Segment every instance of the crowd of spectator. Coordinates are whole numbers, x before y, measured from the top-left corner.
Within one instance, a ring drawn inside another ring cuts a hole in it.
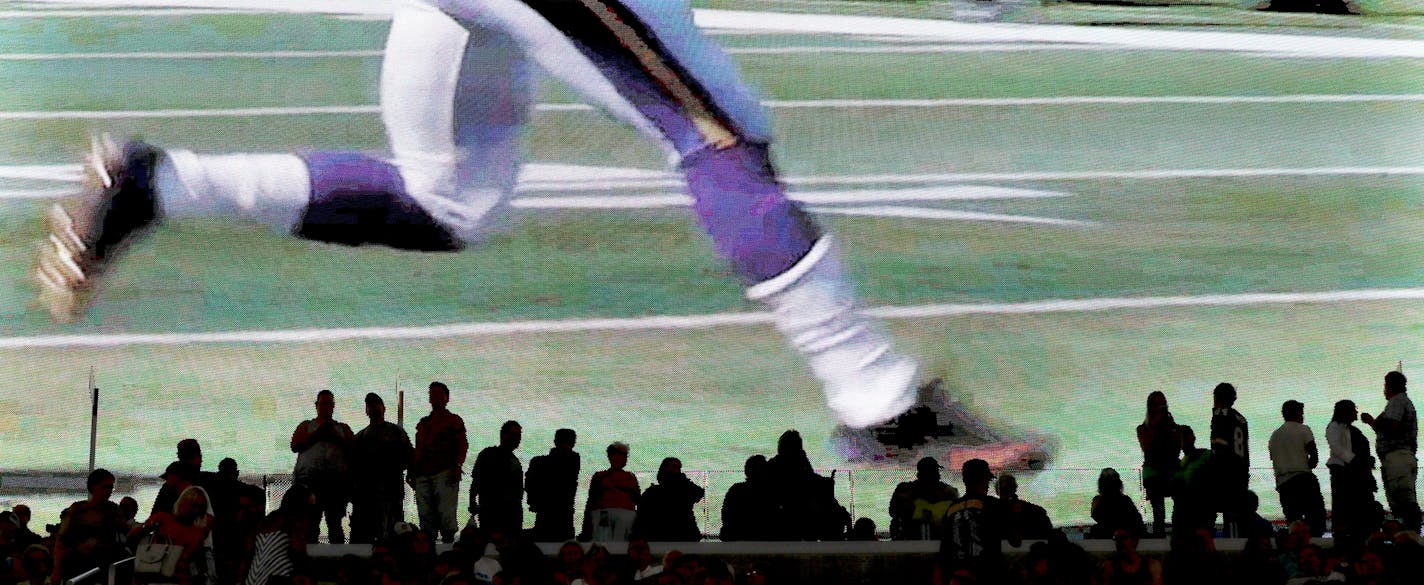
[[[436,381],[427,388],[431,412],[417,423],[414,442],[401,427],[385,420],[385,405],[375,393],[364,397],[368,425],[357,433],[335,418],[335,394],[324,389],[315,396],[315,418],[299,422],[291,437],[295,482],[269,514],[263,489],[239,481],[236,460],[223,459],[216,472],[203,471],[203,450],[196,439],[182,440],[146,519],[132,497],[114,503],[115,475],[101,468],[88,475],[88,498],[71,505],[46,537],[29,530],[31,511],[22,504],[0,514],[0,585],[52,585],[141,551],[161,550],[177,559],[165,570],[134,563],[134,582],[188,585],[271,585],[311,581],[307,550],[325,526],[327,542],[345,543],[343,519],[351,507],[351,542],[373,545],[370,558],[343,558],[339,583],[357,585],[519,583],[731,583],[738,572],[719,559],[671,553],[655,565],[646,542],[693,542],[705,538],[693,510],[706,492],[684,474],[680,458],[663,458],[654,484],[644,488],[626,467],[631,446],[618,441],[606,447],[607,468],[594,473],[585,496],[582,527],[574,524],[581,461],[574,430],[558,429],[549,453],[532,458],[526,473],[519,455],[523,427],[511,420],[500,426],[497,444],[479,450],[470,471],[466,524],[455,518],[469,442],[463,420],[447,410],[451,389]],[[1197,448],[1194,429],[1177,423],[1162,392],[1149,394],[1144,422],[1136,428],[1151,523],[1147,523],[1116,469],[1102,469],[1089,510],[1094,523],[1085,536],[1114,541],[1114,553],[1100,564],[1055,527],[1044,508],[1019,498],[1017,479],[977,458],[961,462],[962,489],[942,481],[943,463],[929,456],[918,461],[915,478],[897,485],[888,503],[890,539],[940,541],[935,583],[1201,583],[1230,576],[1241,583],[1402,583],[1419,576],[1424,554],[1416,492],[1417,419],[1402,372],[1384,376],[1385,409],[1373,417],[1346,399],[1336,403],[1326,433],[1332,500],[1328,517],[1315,470],[1320,458],[1313,431],[1304,424],[1305,403],[1290,399],[1281,406],[1282,423],[1267,442],[1276,488],[1289,530],[1278,530],[1258,513],[1259,496],[1249,489],[1249,422],[1233,407],[1238,394],[1232,384],[1221,383],[1212,392],[1209,448]],[[835,497],[834,478],[816,473],[794,429],[780,436],[774,457],[755,455],[746,460],[744,480],[731,487],[723,501],[721,541],[877,540],[873,521],[853,518]],[[1167,503],[1172,502],[1170,550],[1163,559],[1139,552],[1140,538],[1167,536]],[[1219,513],[1222,536],[1246,538],[1241,554],[1229,560],[1213,547]],[[1018,547],[1023,540],[1034,541],[1020,563],[1010,566],[1002,552],[1003,542]],[[401,506],[406,485],[414,490],[419,524],[407,523]],[[612,555],[600,545],[574,542],[628,542],[627,555]],[[566,542],[555,557],[547,558],[533,542]],[[1334,538],[1328,550],[1311,542],[1329,528]],[[533,528],[525,531],[524,502],[534,514]],[[1375,450],[1355,421],[1375,431]],[[1389,513],[1374,496],[1383,484]],[[741,583],[760,578],[743,567]],[[438,542],[452,546],[437,556]]]

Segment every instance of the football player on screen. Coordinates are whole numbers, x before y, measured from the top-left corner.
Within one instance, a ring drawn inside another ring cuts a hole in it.
[[[356,152],[210,155],[95,137],[89,166],[91,187],[84,197],[49,212],[50,237],[36,269],[42,299],[57,320],[70,321],[82,315],[96,292],[95,284],[130,243],[166,217],[220,214],[256,218],[302,238],[351,245],[373,244],[424,251],[454,251],[477,243],[500,225],[509,207],[521,161],[520,144],[534,102],[536,73],[547,73],[571,86],[590,102],[664,146],[685,176],[697,216],[719,255],[729,261],[746,285],[746,295],[769,306],[778,329],[806,359],[839,423],[833,438],[837,451],[850,461],[880,460],[900,449],[934,449],[940,457],[988,459],[1000,467],[1042,466],[1048,457],[1044,439],[1009,439],[994,434],[958,402],[948,402],[932,388],[917,388],[917,361],[896,351],[882,327],[856,311],[857,301],[833,238],[785,194],[769,156],[771,125],[768,114],[726,53],[697,28],[685,0],[398,0],[389,34],[380,79],[381,110],[393,157],[387,160]]]

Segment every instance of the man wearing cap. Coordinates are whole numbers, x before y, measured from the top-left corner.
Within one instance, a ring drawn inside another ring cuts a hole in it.
[[[407,433],[397,425],[384,419],[385,407],[380,395],[368,393],[365,398],[365,411],[370,421],[369,425],[356,434],[351,541],[355,543],[367,543],[390,537],[393,525],[404,520],[401,504],[404,498],[404,472],[410,465],[413,447]]]
[[[965,487],[965,495],[954,503],[946,512],[939,556],[939,567],[943,582],[949,582],[952,576],[974,579],[983,583],[1001,583],[1007,575],[1007,565],[1002,552],[1002,543],[1005,539],[1014,547],[1021,545],[1021,538],[1006,517],[1002,502],[989,494],[991,483],[995,477],[986,461],[981,459],[971,459],[964,462],[961,469]]]
[[[941,538],[941,529],[946,511],[960,497],[959,490],[940,480],[942,466],[934,457],[923,457],[917,464],[917,476],[915,480],[898,484],[892,495],[889,507],[891,538],[897,540],[931,540]]]
[[[198,485],[211,492],[211,486],[216,482],[217,476],[209,472],[202,472],[203,456],[200,444],[196,439],[186,438],[177,443],[176,450],[176,461],[188,464],[191,468],[193,474],[190,479],[191,485]],[[160,511],[171,513],[181,491],[163,487],[155,499],[151,513]]]

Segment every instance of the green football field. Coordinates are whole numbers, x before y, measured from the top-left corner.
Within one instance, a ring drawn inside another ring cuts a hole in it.
[[[90,134],[104,131],[202,152],[264,152],[338,148],[381,151],[385,140],[375,103],[386,18],[370,15],[135,9],[82,10],[0,1],[0,469],[0,473],[83,470],[88,458],[88,377],[103,389],[97,463],[125,474],[154,475],[171,459],[178,439],[199,437],[209,462],[231,455],[248,475],[289,473],[288,437],[321,387],[336,391],[339,418],[362,428],[361,395],[379,391],[395,412],[396,390],[406,390],[406,427],[426,412],[424,385],[444,380],[477,448],[495,443],[499,423],[517,418],[524,426],[523,460],[546,450],[557,427],[578,429],[586,474],[602,467],[602,447],[615,439],[632,443],[631,467],[651,471],[664,456],[677,456],[710,487],[703,528],[715,532],[720,497],[751,453],[771,454],[782,431],[800,429],[814,464],[836,475],[843,503],[884,527],[887,492],[914,473],[912,464],[867,468],[837,461],[825,444],[834,423],[803,363],[751,303],[684,207],[658,203],[682,192],[658,148],[549,82],[527,138],[529,170],[511,231],[462,254],[427,254],[325,245],[275,234],[254,223],[218,218],[170,220],[112,270],[93,312],[75,325],[55,325],[35,302],[29,273],[45,207],[70,190]],[[1098,469],[1112,465],[1134,481],[1141,456],[1134,439],[1149,391],[1165,390],[1178,420],[1206,435],[1212,386],[1230,380],[1242,391],[1238,407],[1252,422],[1253,483],[1269,516],[1278,512],[1265,446],[1284,399],[1301,399],[1321,443],[1332,402],[1348,398],[1377,413],[1383,372],[1424,362],[1424,59],[1394,56],[1333,57],[1214,48],[1168,50],[1093,42],[1091,26],[1080,43],[1034,40],[1032,26],[1020,41],[992,42],[939,37],[715,29],[777,120],[775,156],[793,197],[803,197],[841,242],[865,303],[932,375],[944,375],[954,393],[1002,427],[1048,434],[1058,443],[1051,469],[1021,475],[1024,498],[1045,503],[1058,524],[1085,523]],[[1261,14],[1203,8],[1052,7],[1036,13],[1040,22],[1143,24],[1144,36],[1193,31],[1424,43],[1424,19]],[[943,16],[923,4],[713,2],[715,8]],[[0,490],[0,508],[28,497]]]

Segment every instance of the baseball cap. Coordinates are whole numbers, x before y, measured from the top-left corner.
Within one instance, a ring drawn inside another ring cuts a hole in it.
[[[937,461],[934,457],[928,457],[928,456],[920,459],[917,463],[917,469],[923,470],[935,468],[942,469],[945,467]]]
[[[995,476],[992,472],[986,460],[976,458],[965,461],[961,467],[962,474],[966,480],[981,479],[993,479]]]

